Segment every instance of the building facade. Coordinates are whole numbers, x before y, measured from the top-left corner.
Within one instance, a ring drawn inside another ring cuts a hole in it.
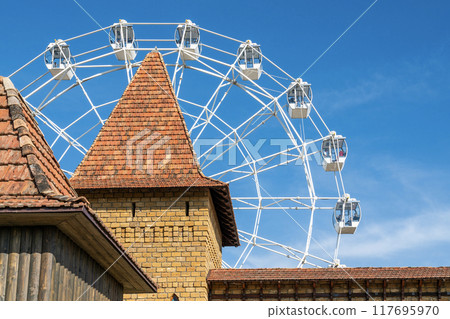
[[[0,77],[0,300],[14,301],[19,300],[41,301],[56,300],[123,300],[123,293],[151,293],[156,291],[156,285],[138,266],[92,210],[85,198],[80,198],[70,184],[53,155],[28,107],[9,79]]]
[[[160,53],[154,52],[147,55],[90,149],[72,177],[71,182],[79,194],[86,197],[102,220],[160,287],[157,294],[126,294],[126,300],[208,300],[208,289],[206,279],[209,270],[222,267],[222,246],[238,246],[239,242],[228,185],[204,176],[198,167],[183,116],[173,91],[169,77]]]

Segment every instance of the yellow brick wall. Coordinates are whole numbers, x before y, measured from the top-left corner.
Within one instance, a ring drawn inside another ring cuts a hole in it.
[[[171,300],[174,293],[181,300],[208,300],[208,290],[206,279],[208,271],[213,268],[220,268],[222,259],[221,246],[221,232],[209,191],[205,189],[191,189],[177,202],[173,204],[182,193],[184,189],[171,189],[166,191],[159,189],[154,191],[138,191],[134,190],[120,191],[91,191],[87,192],[79,191],[79,195],[87,197],[92,207],[102,220],[112,231],[116,237],[135,259],[144,270],[158,284],[158,294],[134,294],[124,295],[124,300]],[[189,201],[189,216],[186,216],[186,201]],[[135,202],[135,217],[132,216],[132,206]]]

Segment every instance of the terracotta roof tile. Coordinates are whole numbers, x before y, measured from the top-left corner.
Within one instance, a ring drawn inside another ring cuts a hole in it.
[[[214,282],[218,281],[223,282],[262,281],[272,281],[311,280],[345,280],[351,278],[356,280],[371,279],[389,279],[442,278],[450,278],[450,267],[386,267],[374,268],[371,267],[367,268],[330,268],[308,269],[301,269],[297,268],[293,269],[280,268],[262,269],[215,269],[210,271],[207,278],[207,282]]]
[[[13,202],[18,204],[21,197],[33,195],[37,205],[40,207],[39,198],[45,199],[51,196],[64,196],[77,197],[75,190],[71,187],[68,180],[60,168],[31,113],[28,107],[9,79],[0,77],[0,178],[0,200],[4,208],[6,202],[4,197],[16,196],[18,200],[14,201],[9,200],[10,208],[13,208]],[[27,198],[28,207],[32,207],[32,199]]]
[[[228,185],[222,182],[204,176],[198,165],[183,116],[174,93],[162,56],[156,52],[148,54],[130,83],[83,160],[77,168],[71,180],[72,185],[78,190],[99,189],[112,189],[178,187],[207,187],[211,189],[218,189],[213,198],[223,235],[223,245],[238,246],[239,242]]]
[[[145,59],[96,139],[84,159],[75,172],[71,180],[76,189],[104,188],[155,187],[189,187],[195,180],[195,186],[225,186],[222,182],[214,180],[204,176],[197,165],[184,119],[175,97],[165,65],[159,53],[150,53]]]

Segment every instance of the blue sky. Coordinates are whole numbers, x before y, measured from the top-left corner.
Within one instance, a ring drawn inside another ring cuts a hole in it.
[[[347,136],[350,150],[344,173],[346,189],[361,200],[364,211],[363,220],[356,234],[343,238],[340,259],[349,266],[441,266],[449,264],[448,250],[450,243],[448,224],[450,220],[450,170],[447,161],[450,157],[447,128],[450,117],[450,77],[448,73],[450,66],[450,3],[442,0],[429,2],[401,0],[395,1],[379,0],[302,78],[313,84],[315,104],[329,127]],[[135,22],[181,22],[188,18],[205,28],[243,40],[251,39],[261,44],[264,53],[293,76],[299,76],[373,1],[350,0],[336,1],[229,1],[225,2],[207,1],[132,1],[128,7],[123,1],[78,1],[103,27],[123,18]],[[98,27],[73,1],[46,1],[24,3],[8,1],[2,4],[4,30],[0,53],[0,75],[6,76],[44,50],[47,43],[56,38],[66,38],[94,30]],[[323,246],[333,247],[335,238],[334,230],[330,229],[318,229],[314,236]],[[270,265],[286,265],[274,258]]]

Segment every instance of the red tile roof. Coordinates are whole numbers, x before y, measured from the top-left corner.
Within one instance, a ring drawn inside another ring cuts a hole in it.
[[[222,182],[204,176],[198,165],[183,116],[171,84],[161,53],[153,52],[147,55],[91,147],[71,178],[72,185],[78,190],[101,189],[156,188],[167,187],[209,187],[221,227],[224,246],[239,246],[239,240],[228,185]]]
[[[115,108],[88,152],[70,180],[76,189],[121,188],[178,187],[200,186],[213,187],[224,187],[224,183],[204,176],[199,168],[195,158],[188,131],[180,108],[171,85],[170,79],[161,55],[156,52],[148,54]]]
[[[0,77],[0,207],[42,207],[42,200],[51,202],[53,206],[57,206],[59,201],[64,206],[68,205],[68,199],[75,199],[77,195],[62,171],[43,135],[26,104],[9,79]]]
[[[327,268],[301,269],[297,268],[293,269],[280,268],[262,269],[215,269],[210,271],[207,278],[207,282],[238,282],[261,281],[285,281],[308,280],[342,280],[353,279],[357,280],[374,279],[410,279],[441,278],[450,278],[450,267],[391,267],[371,268]]]

